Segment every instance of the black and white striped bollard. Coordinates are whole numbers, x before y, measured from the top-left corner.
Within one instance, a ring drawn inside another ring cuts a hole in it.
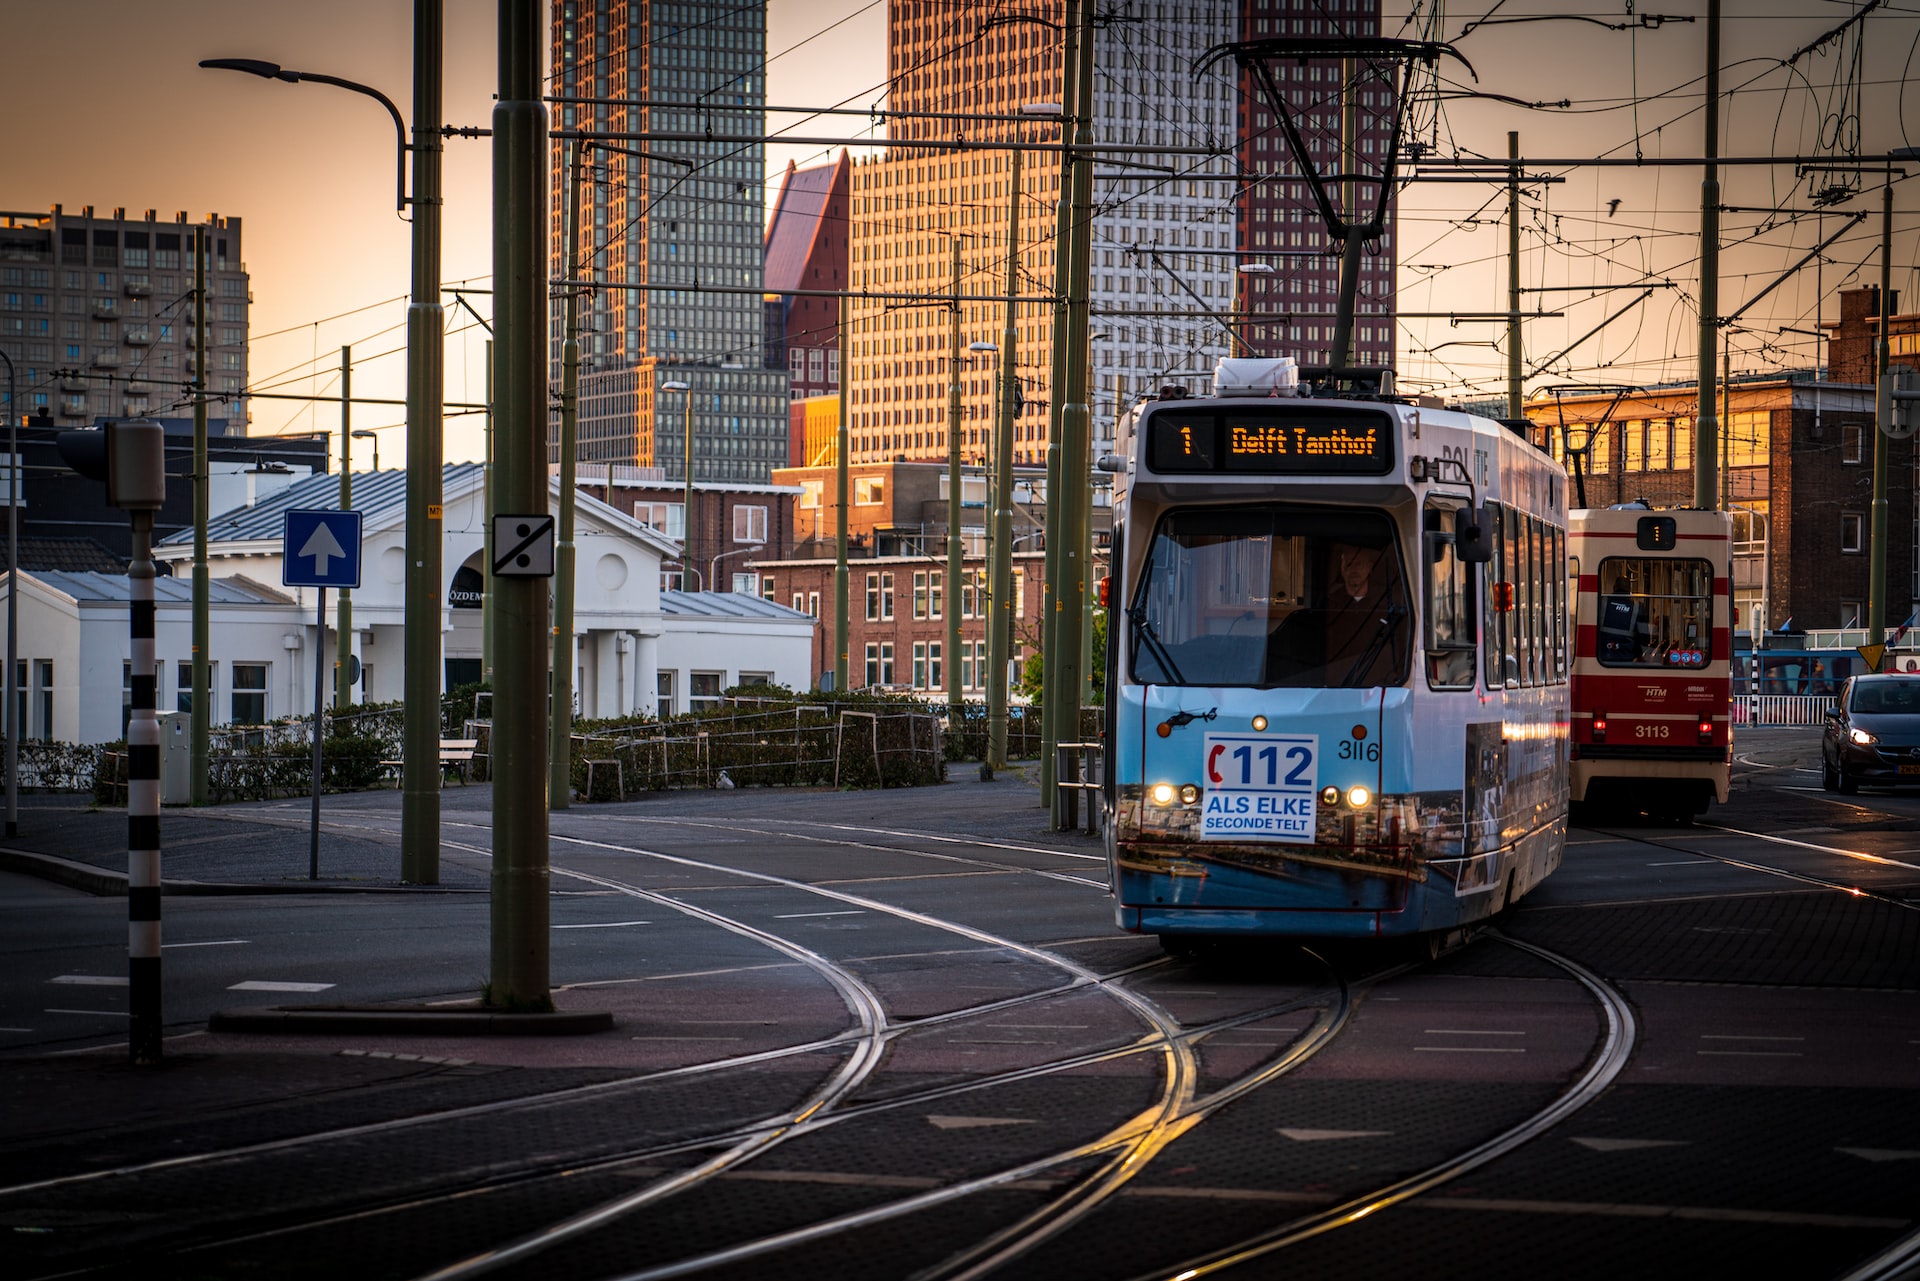
[[[129,1050],[133,1064],[159,1063],[162,1051],[161,868],[160,732],[156,714],[154,566],[149,555],[154,518],[151,511],[131,512],[132,554],[130,569],[131,715],[128,728],[128,874],[130,1027]]]

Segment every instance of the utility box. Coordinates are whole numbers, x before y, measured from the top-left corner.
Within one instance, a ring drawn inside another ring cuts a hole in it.
[[[163,805],[187,805],[192,803],[192,750],[190,713],[159,713],[161,801]]]

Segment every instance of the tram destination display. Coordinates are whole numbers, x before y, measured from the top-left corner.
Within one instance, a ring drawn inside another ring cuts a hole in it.
[[[1205,473],[1359,475],[1383,475],[1392,468],[1395,421],[1390,415],[1359,412],[1324,413],[1276,406],[1272,408],[1184,408],[1154,413],[1147,421],[1147,460],[1151,471],[1163,474]]]

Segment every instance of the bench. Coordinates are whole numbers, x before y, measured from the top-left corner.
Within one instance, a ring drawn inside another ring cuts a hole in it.
[[[441,739],[439,743],[439,763],[443,772],[443,781],[457,773],[463,784],[467,781],[468,773],[478,745],[478,739]],[[383,770],[391,770],[397,777],[403,773],[404,761],[396,759],[378,762]]]

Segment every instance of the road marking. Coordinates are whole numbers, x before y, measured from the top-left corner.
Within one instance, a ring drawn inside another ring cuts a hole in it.
[[[1031,1124],[1038,1123],[1032,1119],[1016,1118],[938,1115],[930,1115],[925,1118],[929,1123],[943,1130],[951,1130]]]
[[[1427,1046],[1414,1046],[1414,1051],[1419,1052],[1495,1053],[1512,1053],[1521,1054],[1526,1052],[1523,1047],[1449,1046],[1445,1047]]]
[[[1371,1137],[1382,1137],[1392,1135],[1392,1131],[1366,1130],[1345,1130],[1298,1128],[1281,1127],[1277,1132],[1295,1142],[1316,1142]]]
[[[1698,866],[1714,866],[1717,861],[1701,858],[1667,862],[1655,862],[1646,864],[1647,867]]]
[[[832,911],[777,915],[773,919],[781,920],[844,916],[865,914],[864,910],[852,910]]]
[[[551,928],[558,930],[567,929],[588,929],[611,928],[642,925],[650,925],[651,921],[637,920],[626,921],[595,923],[556,925]]]
[[[0,1027],[0,1033],[30,1033],[36,1030],[29,1027]]]
[[[1617,1139],[1582,1137],[1574,1137],[1570,1140],[1576,1144],[1597,1152],[1607,1153],[1676,1146],[1689,1146],[1689,1141],[1638,1139]]]
[[[205,947],[211,946],[244,945],[251,941],[243,939],[225,939],[204,941],[167,943],[162,944],[163,949]]]
[[[1799,1051],[1718,1050],[1696,1050],[1696,1055],[1703,1056],[1746,1057],[1804,1057]]]
[[[1804,1042],[1805,1038],[1800,1036],[1749,1035],[1745,1034],[1702,1034],[1699,1038],[1704,1040],[1727,1041],[1796,1042]]]
[[[269,981],[249,980],[229,986],[228,991],[255,991],[272,992],[315,993],[327,990],[336,986],[331,983],[315,983],[284,981]]]
[[[1454,1029],[1424,1029],[1422,1034],[1433,1035],[1490,1036],[1523,1036],[1527,1034],[1523,1031],[1497,1031]]]
[[[1091,1025],[1021,1024],[991,1024],[985,1026],[1001,1030],[1085,1030]]]
[[[636,1036],[630,1038],[631,1041],[642,1042],[736,1042],[742,1039],[738,1037],[708,1036]]]
[[[977,1044],[994,1045],[1051,1045],[1058,1043],[1054,1041],[1044,1041],[1025,1039],[963,1038],[955,1037],[947,1039],[949,1044],[973,1045]]]
[[[1876,1163],[1903,1160],[1920,1159],[1920,1151],[1841,1147],[1834,1150],[1841,1153],[1862,1158]]]
[[[1783,837],[1731,828],[1720,825],[1703,823],[1695,825],[1703,829],[1745,836],[1764,841],[1817,851],[1880,865],[1897,867],[1912,871],[1920,871],[1920,864],[1908,863],[1863,852],[1825,846]]]
[[[89,986],[128,986],[129,978],[122,976],[62,975],[47,980],[51,984]]]
[[[131,1018],[131,1013],[123,1011],[46,1008],[45,1012],[51,1014],[90,1015],[124,1018]]]

